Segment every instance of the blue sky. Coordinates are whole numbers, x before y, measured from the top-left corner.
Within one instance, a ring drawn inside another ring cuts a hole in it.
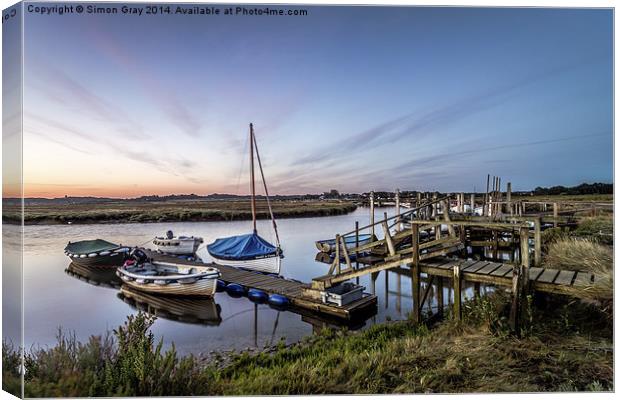
[[[25,13],[25,194],[34,196],[79,195],[131,196],[155,193],[247,193],[247,135],[249,121],[254,123],[270,190],[275,193],[316,193],[335,188],[346,193],[400,188],[404,190],[481,191],[488,172],[513,183],[514,190],[613,179],[612,64],[612,14],[610,10],[561,9],[350,7],[308,7],[308,17],[67,15],[45,16]]]

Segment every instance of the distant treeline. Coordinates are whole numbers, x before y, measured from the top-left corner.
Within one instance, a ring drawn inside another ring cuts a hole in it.
[[[584,183],[574,187],[554,186],[549,188],[537,187],[532,194],[536,195],[574,195],[597,194],[613,194],[613,184],[599,183],[594,183],[590,184]]]

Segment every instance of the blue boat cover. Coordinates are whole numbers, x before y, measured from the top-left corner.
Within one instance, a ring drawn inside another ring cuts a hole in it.
[[[207,249],[210,255],[216,258],[224,260],[250,260],[263,258],[277,255],[277,248],[255,233],[216,239],[216,241],[208,245]]]

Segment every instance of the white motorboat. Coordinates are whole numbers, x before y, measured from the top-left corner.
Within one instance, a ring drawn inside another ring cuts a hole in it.
[[[173,231],[167,231],[166,236],[164,237],[156,237],[153,241],[153,243],[156,247],[158,251],[169,254],[180,255],[191,255],[195,254],[199,247],[203,242],[203,238],[191,236],[174,236]]]

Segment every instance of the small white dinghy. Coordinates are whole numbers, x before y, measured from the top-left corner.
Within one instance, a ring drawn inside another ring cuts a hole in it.
[[[123,266],[117,269],[117,274],[124,284],[134,289],[150,293],[184,296],[203,296],[212,297],[216,291],[217,280],[220,276],[219,270],[213,267],[188,265],[166,262],[151,261],[142,250],[136,249],[131,252],[131,259],[127,260]]]
[[[203,242],[203,238],[191,236],[181,236],[175,237],[172,231],[168,230],[165,237],[156,237],[153,241],[153,243],[156,247],[158,251],[165,253],[177,255],[191,255],[195,254],[198,248]]]

